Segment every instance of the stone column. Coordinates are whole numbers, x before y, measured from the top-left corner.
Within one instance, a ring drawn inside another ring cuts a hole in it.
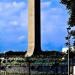
[[[35,12],[34,14],[35,10],[35,3],[34,5],[35,1],[36,0],[28,0],[28,49],[26,54],[25,57],[28,57],[32,55],[34,51],[35,38]]]
[[[40,0],[28,0],[28,49],[26,54],[25,57],[29,57],[33,55],[33,52],[35,54],[41,50],[40,46],[41,46],[40,36],[41,37],[40,33],[41,35],[40,30]]]

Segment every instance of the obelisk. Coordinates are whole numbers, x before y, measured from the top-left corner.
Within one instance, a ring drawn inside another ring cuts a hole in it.
[[[41,44],[40,37],[41,37],[40,33],[41,35],[40,30],[40,0],[28,0],[28,47],[27,51],[25,55],[25,57],[29,57],[33,55],[34,52],[34,54],[39,53],[39,52],[41,49]]]

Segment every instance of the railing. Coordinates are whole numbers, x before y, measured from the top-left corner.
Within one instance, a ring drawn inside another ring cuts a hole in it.
[[[11,75],[16,75],[14,74],[19,75],[17,74],[21,75],[19,74],[24,75],[22,74],[27,75],[42,75],[40,74],[45,75],[67,75],[67,70],[68,72],[67,68],[67,64],[63,64],[62,62],[55,59],[54,61],[54,58],[52,62],[52,59],[48,58],[32,58],[26,59],[25,58],[21,59],[20,58],[20,62],[18,58],[17,61],[15,58],[15,60],[11,62],[12,59],[11,58],[9,63],[8,61],[6,62],[8,63],[2,63],[0,66],[0,68],[3,67],[5,68],[2,70],[0,70],[0,75],[2,74],[3,75],[9,75],[11,72]],[[23,61],[21,63],[21,60]],[[9,60],[8,58],[7,61],[8,59]]]

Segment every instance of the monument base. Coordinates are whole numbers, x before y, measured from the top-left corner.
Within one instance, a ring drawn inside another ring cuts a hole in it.
[[[36,49],[32,50],[28,50],[25,55],[25,57],[33,57],[36,56],[34,57],[41,55],[39,54],[43,54],[42,53],[41,49]],[[32,53],[32,51],[33,51],[33,52]]]

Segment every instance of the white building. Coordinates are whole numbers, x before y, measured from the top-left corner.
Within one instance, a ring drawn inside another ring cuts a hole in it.
[[[62,52],[67,53],[68,48],[66,47],[64,48],[62,48]],[[74,52],[75,51],[74,47],[71,47],[71,51]]]

